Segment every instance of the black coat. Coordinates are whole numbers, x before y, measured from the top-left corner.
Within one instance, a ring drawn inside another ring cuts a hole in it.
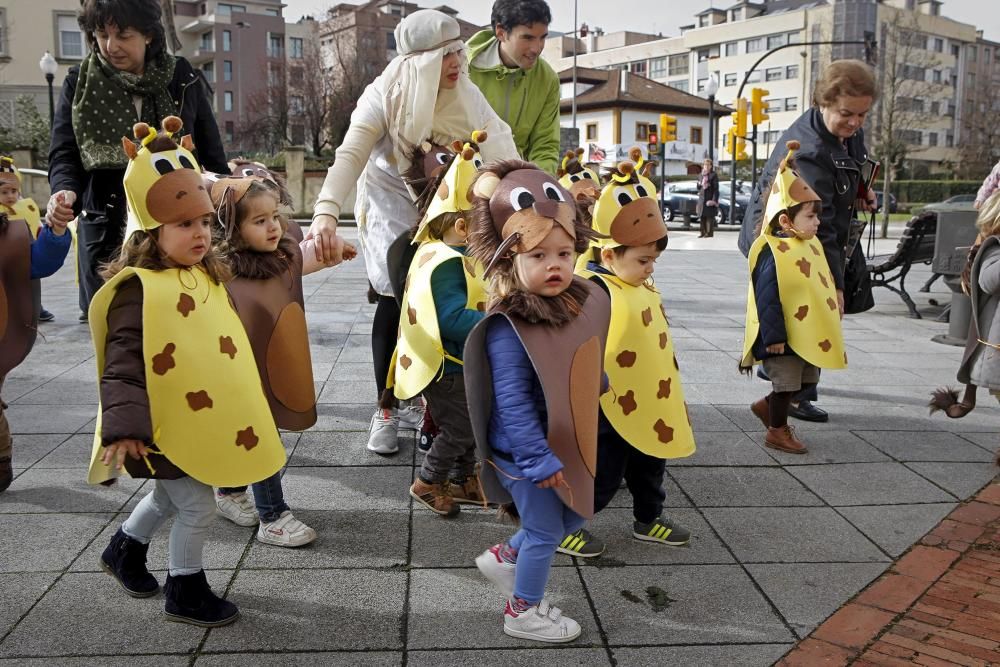
[[[784,132],[766,164],[750,199],[740,233],[739,246],[745,256],[754,240],[754,229],[763,216],[765,200],[762,194],[767,192],[780,163],[787,154],[786,141],[797,140],[801,145],[795,156],[796,168],[804,180],[815,190],[822,200],[821,221],[817,235],[824,248],[829,266],[838,290],[843,290],[845,263],[844,253],[861,175],[861,166],[868,157],[864,142],[863,130],[859,130],[844,143],[827,130],[819,109],[814,107],[805,112]]]
[[[717,172],[713,169],[708,175],[708,183],[706,187],[702,187],[702,177],[699,173],[698,188],[699,186],[699,196],[697,212],[700,217],[704,212],[707,202],[712,201],[716,202],[715,206],[709,207],[714,211],[718,204],[719,196],[719,180]]]
[[[771,354],[766,351],[767,346],[780,343],[786,343],[784,354],[794,354],[787,344],[788,339],[778,285],[776,263],[769,245],[765,245],[761,250],[751,276],[759,325],[758,335],[751,348],[754,358],[761,360],[778,355]]]
[[[108,223],[125,227],[124,169],[99,169],[88,172],[84,169],[72,123],[72,105],[80,69],[72,66],[65,78],[55,112],[49,154],[49,182],[51,191],[69,190],[78,194],[73,213],[79,215],[83,210],[91,220],[107,219]],[[195,146],[195,153],[200,163],[209,171],[228,174],[227,161],[210,99],[210,90],[204,80],[184,58],[177,57],[174,74],[168,88],[183,122],[182,133],[191,133]]]

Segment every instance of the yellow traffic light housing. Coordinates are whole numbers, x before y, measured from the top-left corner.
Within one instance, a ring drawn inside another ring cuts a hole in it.
[[[664,143],[677,140],[677,118],[664,113],[660,114],[660,139],[662,143]]]
[[[732,113],[733,124],[736,136],[745,138],[747,135],[747,101],[743,98],[739,98],[736,103],[736,111]]]
[[[760,88],[753,88],[751,92],[751,118],[753,126],[759,125],[770,118],[767,112],[767,104],[763,98],[770,94],[768,90]]]

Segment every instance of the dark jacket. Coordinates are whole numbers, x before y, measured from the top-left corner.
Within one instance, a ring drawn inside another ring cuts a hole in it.
[[[123,183],[124,169],[101,169],[88,172],[84,169],[72,123],[72,105],[79,73],[79,67],[72,67],[65,78],[55,112],[49,154],[49,182],[51,191],[69,190],[78,194],[73,213],[78,215],[85,210],[90,221],[109,221],[115,225],[124,226],[126,210]],[[182,133],[191,133],[195,146],[195,153],[200,163],[209,171],[228,174],[227,161],[211,104],[210,90],[204,80],[184,58],[177,57],[173,78],[168,88],[183,122]]]
[[[512,460],[527,479],[534,483],[542,481],[563,469],[563,465],[549,447],[546,437],[547,414],[544,394],[540,382],[530,358],[509,320],[504,317],[495,317],[490,321],[486,336],[486,352],[492,374],[493,402],[488,438],[491,447],[499,456]]]
[[[699,196],[697,211],[699,218],[704,211],[707,202],[712,201],[716,204],[711,206],[712,212],[717,208],[719,197],[719,180],[717,172],[713,169],[708,175],[708,182],[707,187],[702,187],[702,176],[699,172],[698,178]]]
[[[765,201],[763,194],[767,192],[780,163],[787,154],[786,141],[797,140],[801,145],[795,156],[795,165],[800,175],[820,196],[823,205],[817,237],[823,245],[829,266],[838,290],[843,290],[845,263],[844,253],[861,175],[860,167],[868,157],[863,130],[858,130],[845,144],[826,129],[820,110],[813,107],[800,116],[783,134],[767,162],[750,199],[740,232],[739,247],[746,257],[754,240],[754,228],[763,216]]]
[[[105,347],[105,363],[99,386],[101,409],[101,426],[102,444],[106,446],[122,439],[134,439],[153,446],[153,427],[145,377],[145,361],[143,353],[143,295],[142,284],[138,278],[133,277],[121,282],[107,312],[108,326]],[[145,461],[125,457],[125,469],[134,478],[176,479],[186,475],[162,454],[149,454],[148,459],[155,473],[150,471]]]
[[[784,355],[793,353],[787,343],[788,339],[779,291],[776,264],[769,245],[765,245],[759,255],[751,276],[759,324],[758,335],[752,346],[753,358],[760,359],[777,356],[766,351],[767,346],[779,343],[786,343]]]
[[[436,269],[431,278],[431,290],[437,316],[439,330],[443,347],[448,354],[458,359],[462,359],[466,340],[472,328],[484,318],[485,313],[467,308],[468,297],[466,277],[462,262],[456,258],[445,262]],[[462,366],[445,358],[443,374],[463,372]],[[464,254],[465,248],[452,246],[453,249]]]

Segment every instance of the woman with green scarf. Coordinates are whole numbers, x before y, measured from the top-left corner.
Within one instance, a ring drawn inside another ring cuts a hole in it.
[[[47,217],[58,222],[67,222],[78,216],[78,252],[80,320],[85,320],[90,301],[102,282],[97,272],[99,265],[111,259],[121,245],[125,224],[126,205],[122,180],[128,160],[121,143],[122,136],[132,136],[132,125],[141,121],[157,128],[166,115],[182,117],[183,133],[192,133],[198,160],[209,172],[230,173],[210,100],[210,90],[200,75],[185,59],[168,54],[159,0],[84,0],[77,20],[87,39],[89,53],[78,67],[71,68],[65,78],[54,118],[49,156],[49,181],[52,194],[47,207]]]

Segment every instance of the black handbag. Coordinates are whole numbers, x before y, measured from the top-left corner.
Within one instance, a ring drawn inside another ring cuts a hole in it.
[[[864,252],[860,243],[856,243],[850,256],[846,262],[844,280],[844,314],[856,314],[871,310],[875,305],[870,277]]]

